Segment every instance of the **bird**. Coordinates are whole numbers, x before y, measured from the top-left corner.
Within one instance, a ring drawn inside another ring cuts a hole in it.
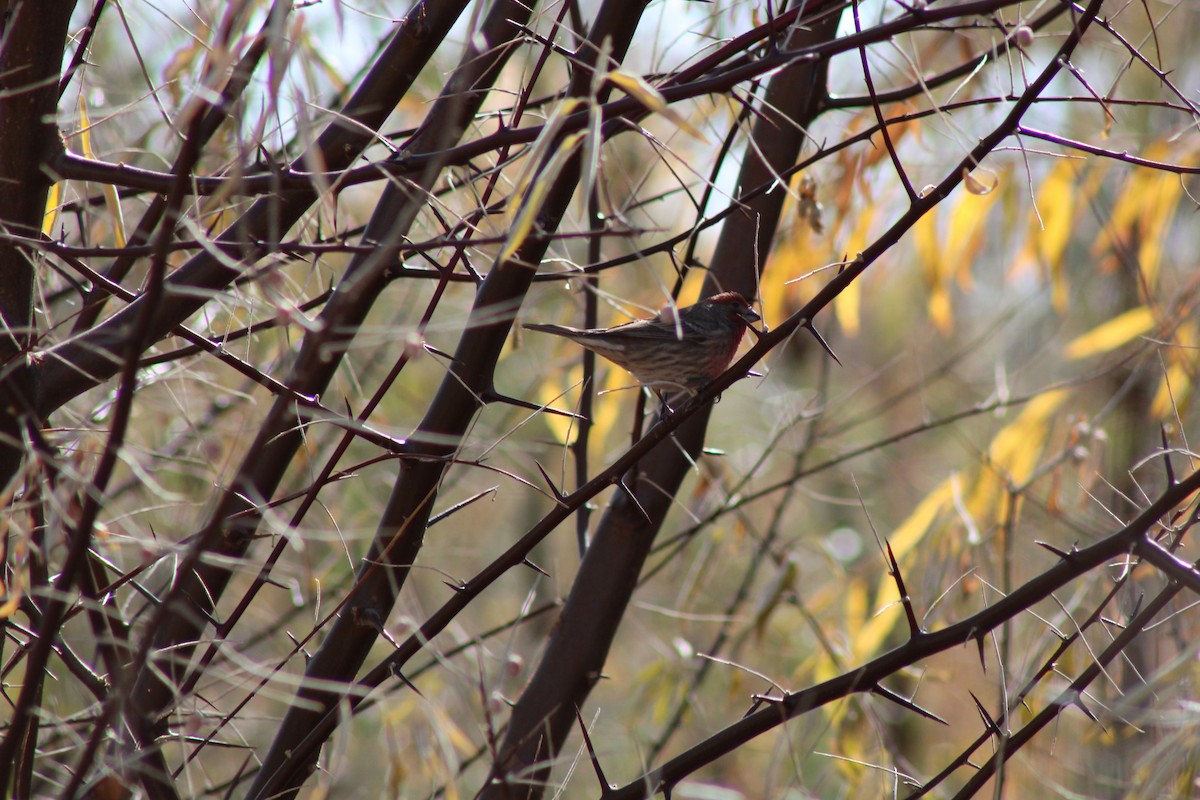
[[[636,320],[610,328],[582,329],[552,324],[528,323],[523,328],[568,338],[630,372],[640,384],[663,396],[664,392],[682,390],[692,394],[725,371],[731,362],[747,328],[758,333],[751,325],[761,319],[744,296],[736,292],[722,292],[682,309],[667,305],[656,317]]]

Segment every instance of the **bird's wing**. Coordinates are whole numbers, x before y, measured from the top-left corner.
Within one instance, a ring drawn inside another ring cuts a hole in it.
[[[621,346],[627,343],[640,343],[651,344],[688,342],[686,335],[681,338],[675,326],[661,324],[654,320],[635,320],[621,325],[606,329],[581,329],[553,324],[531,323],[522,325],[526,329],[568,337],[578,341],[603,340],[613,346]]]
[[[681,338],[679,334],[681,330],[672,325],[664,325],[656,321],[642,320],[636,320],[604,331],[607,338],[634,342],[653,343],[679,342]]]

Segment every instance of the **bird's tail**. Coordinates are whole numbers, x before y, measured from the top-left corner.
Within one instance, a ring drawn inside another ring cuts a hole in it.
[[[521,326],[528,330],[543,332],[555,335],[564,336],[576,336],[580,334],[580,330],[566,326],[552,324],[532,323],[526,323]]]

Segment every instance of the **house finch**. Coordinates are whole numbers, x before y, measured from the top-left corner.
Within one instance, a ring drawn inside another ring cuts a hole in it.
[[[730,364],[746,329],[753,322],[761,319],[741,294],[734,292],[723,292],[683,309],[667,307],[655,318],[634,321],[611,328],[585,330],[550,324],[525,324],[524,328],[566,337],[632,373],[640,384],[660,392],[682,389],[691,393],[721,374]]]

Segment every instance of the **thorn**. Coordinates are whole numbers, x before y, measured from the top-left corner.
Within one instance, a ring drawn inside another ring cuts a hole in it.
[[[763,704],[767,702],[762,695],[752,694],[751,697],[752,703],[743,714],[743,719],[750,716],[756,712]],[[779,702],[778,698],[769,698],[772,704],[778,704]]]
[[[483,391],[480,396],[484,403],[498,402],[535,411],[548,413],[586,422],[587,418],[572,412],[556,409],[549,406],[530,402],[499,393],[493,387]]]
[[[443,581],[443,583],[451,589],[456,592],[461,592],[465,590],[465,585],[460,583],[453,583],[449,581]]]
[[[988,712],[973,692],[968,691],[972,698],[982,719],[983,719],[988,730],[998,737],[1003,738],[1006,736],[996,722]]]
[[[659,416],[660,420],[665,421],[676,411],[669,405],[667,392],[664,390],[655,390],[655,393],[660,403]],[[694,392],[690,393],[694,396]]]
[[[430,517],[427,527],[431,526],[447,518],[471,504],[491,494],[495,494],[498,490],[499,486],[495,486],[481,491]]]
[[[609,784],[604,774],[578,706],[576,706],[575,710],[585,744],[596,775],[601,787],[601,797],[605,796],[611,789],[616,788]]]
[[[1072,561],[1078,549],[1073,544],[1070,551],[1064,551],[1044,541],[1035,540],[1035,544],[1044,548],[1057,556],[1064,561]]]
[[[950,724],[945,720],[931,712],[922,708],[911,701],[876,683],[870,691],[926,718],[948,726]]]
[[[626,493],[640,511],[647,522],[653,524],[651,518],[633,492],[623,479],[618,478],[616,482],[619,487],[626,492]]]
[[[305,649],[300,641],[288,630],[285,634],[295,648],[303,655],[306,666],[311,659],[311,654]]]
[[[890,574],[895,580],[910,630],[910,639],[917,639],[924,635],[913,609],[910,596],[907,592],[900,570],[889,541],[884,540],[890,565]]]
[[[353,619],[356,623],[362,626],[371,628],[381,635],[385,633],[382,617],[377,609],[373,607],[357,607],[352,610]]]
[[[976,639],[982,670],[986,675],[987,671],[984,645],[985,633],[981,633]]]
[[[551,577],[548,572],[526,557],[522,561],[523,565],[548,578]]]
[[[1145,597],[1145,593],[1139,593],[1135,600],[1134,606],[1128,616],[1131,619],[1137,616],[1140,612]]]
[[[418,696],[424,698],[424,696],[420,691],[403,673],[398,663],[393,663],[390,667],[391,674],[403,683]]]
[[[453,356],[435,347],[427,342],[424,342],[422,346],[428,352],[434,355],[453,361]]]
[[[757,706],[758,704],[781,705],[785,702],[786,698],[782,696],[775,696],[767,694],[753,693],[751,698]],[[748,716],[748,714],[743,716]]]
[[[557,502],[561,505],[563,499],[566,495],[561,492],[555,485],[546,471],[539,463],[535,461],[535,465],[551,492]]]
[[[825,340],[817,330],[810,320],[804,327],[809,331],[818,343],[824,350],[839,366],[843,366],[842,363]]]
[[[202,616],[208,624],[217,627],[221,627],[223,624],[218,618],[211,613],[201,608],[193,606],[189,611],[191,613],[196,613]]]
[[[1070,704],[1076,707],[1090,719],[1094,723],[1098,724],[1107,732],[1103,725],[1099,721],[1097,717],[1087,708],[1082,699],[1082,694],[1078,692],[1074,692]]]
[[[1165,424],[1160,429],[1161,440],[1164,453],[1164,464],[1167,480],[1167,486],[1173,486],[1177,483],[1174,472],[1173,466],[1170,459],[1169,443]]]

